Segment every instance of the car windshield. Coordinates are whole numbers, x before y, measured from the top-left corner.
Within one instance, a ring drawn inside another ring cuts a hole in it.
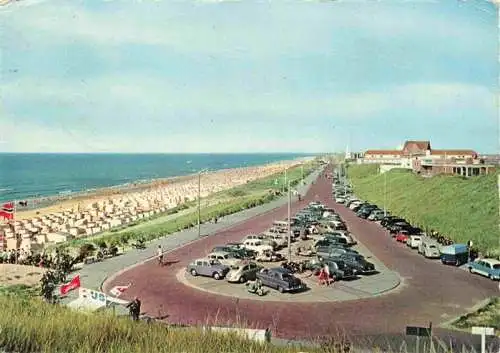
[[[493,267],[493,269],[500,270],[500,264],[494,264]]]

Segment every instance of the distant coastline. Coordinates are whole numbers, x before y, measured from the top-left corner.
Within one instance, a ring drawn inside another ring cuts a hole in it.
[[[198,170],[206,169],[215,172],[231,169],[248,167],[299,159],[316,157],[311,155],[269,154],[36,154],[30,153],[22,154],[0,153],[0,165],[2,170],[8,170],[13,159],[17,160],[18,175],[20,169],[40,175],[42,182],[37,178],[24,187],[26,191],[19,192],[12,177],[12,171],[0,175],[0,202],[16,201],[28,201],[28,207],[17,207],[18,212],[28,211],[51,206],[66,200],[79,200],[137,191],[176,181],[194,177]],[[83,179],[90,178],[82,173],[93,174],[86,166],[85,162],[90,165],[95,160],[100,161],[94,173],[107,176],[108,172],[111,176],[104,182],[98,183],[94,182],[77,184]],[[64,169],[69,169],[69,174],[77,180],[70,186],[63,182],[58,182],[57,178],[66,179]],[[126,180],[120,176],[120,171],[128,172],[131,170],[139,171],[137,180],[130,178]],[[81,155],[86,157],[75,167],[82,170],[76,171],[64,166],[65,163],[74,164],[74,159],[81,159]],[[168,162],[168,167],[163,169],[165,176],[160,176],[161,169],[155,168],[155,163]],[[53,175],[55,180],[50,180],[56,187],[42,183],[43,179]],[[121,166],[117,172],[117,166],[126,163],[126,167]],[[15,181],[24,180],[20,175]],[[7,180],[10,174],[12,180]],[[22,191],[23,182],[20,182]],[[36,167],[42,163],[41,168]],[[123,181],[112,184],[118,180]]]

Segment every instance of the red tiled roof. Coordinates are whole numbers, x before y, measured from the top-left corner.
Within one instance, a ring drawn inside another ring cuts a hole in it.
[[[431,155],[459,155],[474,156],[478,154],[473,150],[431,150]]]
[[[430,141],[419,141],[407,140],[404,145],[403,150],[409,149],[416,150],[420,150],[424,151],[428,149],[430,149]]]
[[[396,150],[367,150],[365,153],[365,155],[401,155],[402,153],[402,151]]]

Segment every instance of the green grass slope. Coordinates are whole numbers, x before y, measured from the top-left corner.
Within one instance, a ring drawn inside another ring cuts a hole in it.
[[[383,207],[385,194],[387,208],[391,213],[405,218],[424,229],[434,229],[456,241],[464,243],[470,240],[484,253],[496,256],[500,255],[499,212],[497,174],[493,174],[466,179],[458,176],[441,175],[430,178],[424,178],[405,170],[394,170],[387,172],[386,176],[378,174],[378,165],[351,165],[348,169],[348,176],[352,183],[357,196]]]

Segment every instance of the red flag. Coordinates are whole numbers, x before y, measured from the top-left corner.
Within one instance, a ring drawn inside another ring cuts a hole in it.
[[[77,275],[69,282],[60,286],[60,291],[61,295],[65,295],[69,292],[80,287],[81,286],[80,279],[80,275]]]
[[[11,220],[14,219],[14,215],[15,211],[14,204],[13,202],[10,202],[3,204],[0,209],[0,217]]]

